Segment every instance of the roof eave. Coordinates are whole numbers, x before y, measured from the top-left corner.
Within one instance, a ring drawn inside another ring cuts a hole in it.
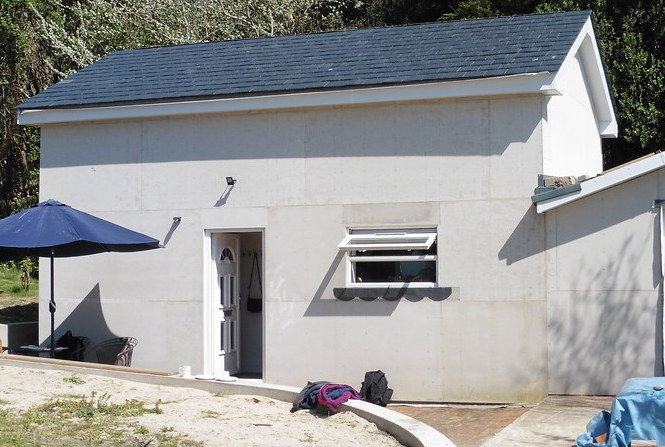
[[[18,110],[18,123],[24,125],[39,125],[60,123],[161,117],[245,111],[285,109],[394,102],[466,97],[523,94],[552,94],[551,90],[543,90],[544,86],[551,84],[555,73],[540,72],[496,77],[412,84],[406,84],[337,90],[331,90],[197,100],[72,108],[24,109]]]
[[[536,205],[536,209],[538,213],[542,213],[552,210],[561,206],[607,189],[665,167],[665,153],[656,153],[614,169],[592,178],[579,183],[580,188],[575,191],[540,201]]]

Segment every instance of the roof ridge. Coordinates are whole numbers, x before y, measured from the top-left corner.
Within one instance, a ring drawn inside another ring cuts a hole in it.
[[[326,35],[348,33],[388,29],[416,27],[430,25],[438,25],[467,22],[475,22],[486,21],[510,18],[518,18],[540,16],[567,15],[579,15],[586,14],[590,16],[592,11],[588,10],[561,11],[537,13],[508,15],[450,20],[442,20],[394,25],[377,26],[362,28],[354,28],[304,33],[287,34],[274,36],[262,36],[210,41],[194,42],[176,44],[149,46],[130,49],[119,50],[109,53],[101,58],[100,60],[113,54],[165,48],[170,48],[213,44],[218,43],[253,41],[262,41],[278,39],[284,40],[304,36],[309,36]]]

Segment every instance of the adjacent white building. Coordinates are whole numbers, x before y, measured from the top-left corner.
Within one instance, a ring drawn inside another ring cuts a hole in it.
[[[440,23],[115,52],[21,104],[18,122],[41,127],[41,194],[165,241],[163,250],[131,254],[107,254],[58,262],[58,328],[100,340],[114,336],[138,337],[133,366],[170,370],[190,364],[195,374],[258,376],[271,383],[294,385],[324,379],[358,386],[366,370],[386,371],[396,400],[466,402],[536,402],[549,393],[606,393],[630,376],[652,374],[661,364],[656,344],[659,277],[654,270],[653,214],[648,206],[659,193],[658,173],[559,207],[608,173],[569,187],[534,194],[539,175],[593,177],[602,172],[601,139],[617,136],[615,112],[588,11]],[[41,322],[48,321],[47,290],[42,290]],[[45,339],[49,325],[41,324],[41,338]]]

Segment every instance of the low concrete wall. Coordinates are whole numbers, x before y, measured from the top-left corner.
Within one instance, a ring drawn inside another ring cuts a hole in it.
[[[14,352],[18,348],[23,345],[38,344],[38,322],[19,322],[13,323],[0,324],[0,338],[3,348],[8,348],[10,352]]]
[[[187,379],[177,377],[107,369],[98,369],[95,365],[84,363],[78,366],[59,364],[52,361],[23,360],[19,360],[14,356],[0,356],[0,365],[40,369],[68,371],[73,373],[90,374],[158,385],[199,389],[213,393],[254,395],[266,397],[287,402],[292,402],[301,389],[293,387],[274,385],[262,383],[237,381],[233,382],[222,382],[205,380]],[[365,419],[375,424],[380,428],[393,436],[406,446],[413,447],[456,447],[453,443],[442,434],[431,427],[410,417],[385,408],[362,401],[350,401],[342,405],[341,410],[352,412]]]

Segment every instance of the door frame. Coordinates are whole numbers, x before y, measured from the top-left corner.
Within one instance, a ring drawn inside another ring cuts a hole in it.
[[[262,299],[265,299],[266,284],[265,267],[266,263],[265,238],[265,227],[250,228],[246,227],[234,228],[225,227],[221,228],[212,228],[204,229],[203,246],[203,310],[202,314],[203,322],[203,338],[202,342],[203,376],[213,376],[214,356],[212,342],[213,334],[211,309],[214,301],[217,297],[212,297],[212,269],[216,267],[212,258],[212,235],[218,233],[260,233],[262,258],[261,262],[262,276]],[[264,301],[263,305],[261,326],[262,330],[262,380],[266,375],[266,307]],[[242,346],[242,335],[238,336],[238,356],[239,370],[242,370],[241,350]],[[242,302],[239,302],[239,309],[237,318],[240,320],[242,312]],[[240,258],[238,253],[238,269],[240,269]]]

